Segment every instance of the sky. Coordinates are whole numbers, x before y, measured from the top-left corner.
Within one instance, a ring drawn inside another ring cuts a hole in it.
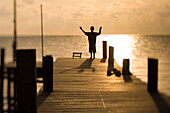
[[[170,34],[170,4],[169,0],[17,0],[17,35],[41,35],[41,27],[40,4],[44,5],[43,6],[43,15],[44,31],[44,35],[81,35],[83,34],[79,28],[80,25],[85,31],[89,31],[90,26],[94,25],[96,33],[102,25],[102,34]],[[0,0],[0,35],[13,35],[13,0]]]

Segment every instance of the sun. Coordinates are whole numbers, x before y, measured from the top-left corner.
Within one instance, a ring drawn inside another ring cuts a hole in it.
[[[107,41],[107,49],[109,52],[109,46],[115,47],[114,48],[114,58],[119,65],[120,66],[122,66],[122,63],[123,59],[131,59],[133,58],[131,53],[132,49],[133,41],[132,37],[129,35],[102,35],[99,37],[101,41]]]

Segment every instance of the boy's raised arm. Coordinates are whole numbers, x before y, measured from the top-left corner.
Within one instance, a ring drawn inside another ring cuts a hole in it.
[[[82,31],[82,32],[87,33],[82,29],[81,25],[80,28]]]
[[[99,34],[100,36],[101,32],[102,27],[100,27],[98,35]]]

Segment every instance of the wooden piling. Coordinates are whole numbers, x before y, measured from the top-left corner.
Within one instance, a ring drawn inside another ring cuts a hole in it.
[[[148,91],[151,92],[156,92],[159,90],[157,89],[158,83],[158,60],[157,59],[153,59],[149,58],[148,61]]]
[[[109,56],[108,65],[107,76],[110,76],[111,75],[111,71],[113,71],[114,67],[114,48],[115,47],[109,46]]]
[[[129,72],[130,66],[130,60],[128,59],[123,59],[123,66],[122,70],[123,74],[130,74],[130,70]]]
[[[42,47],[42,59],[43,61],[43,57],[44,53],[43,54],[44,50],[43,47],[44,49],[43,44],[43,11],[42,4],[40,5],[41,13],[41,39],[42,43],[41,41]]]
[[[17,50],[17,113],[37,113],[37,107],[36,103],[37,95],[36,78],[36,50],[30,49],[32,50]]]
[[[109,47],[109,64],[113,69],[114,67],[114,47],[110,46]]]
[[[43,57],[43,69],[44,73],[43,78],[44,85],[42,86],[44,86],[44,90],[42,91],[47,92],[52,92],[53,90],[53,57],[51,56],[45,56],[47,57]]]
[[[103,59],[107,59],[107,41],[103,41]]]
[[[4,62],[5,58],[4,60],[5,53],[5,49],[3,48],[1,48],[1,66],[0,66],[3,70],[4,66]]]
[[[1,54],[0,58],[1,57],[0,59],[1,61],[0,65],[1,63],[0,68],[0,112],[3,113],[3,85],[4,81],[3,83],[4,77],[3,78],[4,72],[4,62],[5,50],[3,47],[0,52]]]
[[[14,24],[14,35],[13,48],[13,61],[16,61],[16,56],[17,42],[17,12],[16,8],[17,4],[16,6],[16,0],[14,0],[14,22],[13,20]]]

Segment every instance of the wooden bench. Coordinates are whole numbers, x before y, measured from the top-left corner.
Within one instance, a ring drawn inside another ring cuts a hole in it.
[[[80,57],[81,59],[82,52],[73,52],[73,58],[76,57]]]

